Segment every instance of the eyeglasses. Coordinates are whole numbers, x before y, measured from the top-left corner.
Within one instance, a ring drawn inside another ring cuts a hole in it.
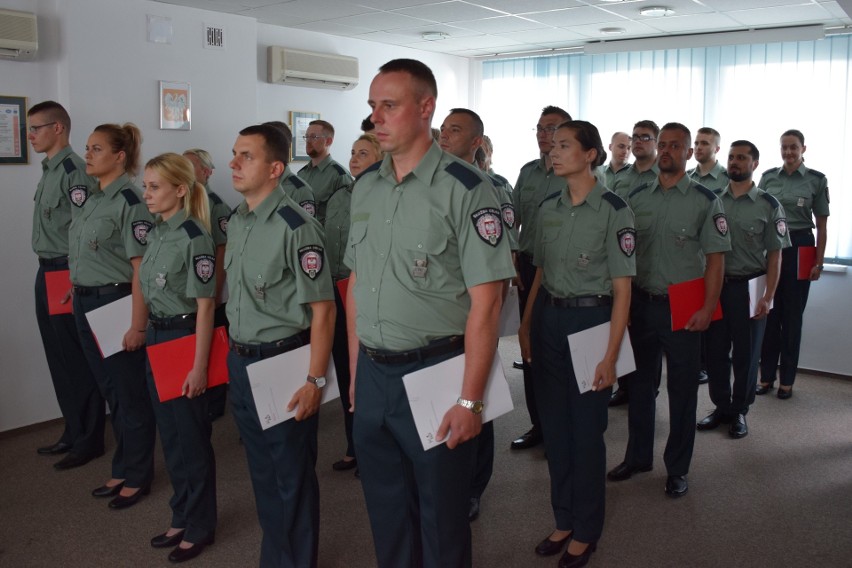
[[[28,130],[31,134],[35,134],[39,131],[38,130],[44,127],[56,124],[56,121],[52,121],[54,122],[50,122],[40,125],[33,125],[28,128]]]
[[[320,135],[311,135],[309,136],[306,135],[301,137],[306,141],[311,141],[328,138],[326,137],[328,136]]]
[[[649,135],[645,134],[643,135],[633,135],[632,137],[632,141],[635,142],[646,142],[655,141],[656,139]]]
[[[545,132],[550,133],[552,134],[556,132],[557,128],[556,126],[541,127],[540,125],[537,125],[534,130],[537,133],[541,133]]]

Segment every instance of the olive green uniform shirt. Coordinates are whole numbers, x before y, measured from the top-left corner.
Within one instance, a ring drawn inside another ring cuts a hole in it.
[[[208,189],[207,191],[210,216],[211,231],[210,233],[216,246],[224,245],[227,241],[227,230],[228,222],[231,212],[230,207],[215,193]]]
[[[750,191],[739,198],[735,198],[728,185],[718,193],[726,213],[731,243],[731,250],[725,253],[725,275],[730,276],[746,276],[760,272],[765,272],[768,264],[765,252],[778,250],[791,246],[784,209],[776,199],[762,190],[753,185]]]
[[[197,312],[196,298],[215,298],[215,247],[213,239],[197,219],[187,217],[184,211],[179,211],[166,221],[159,217],[148,237],[149,242],[140,266],[140,281],[142,292],[151,314],[158,317],[167,317]]]
[[[506,179],[500,176],[489,174],[488,176],[497,190],[498,198],[500,202],[502,218],[506,232],[506,236],[509,241],[510,250],[514,252],[518,250],[518,229],[515,210],[512,200],[512,191],[511,186]]]
[[[79,214],[74,216],[69,233],[70,246],[69,263],[72,284],[84,286],[101,286],[114,283],[131,283],[133,273],[130,259],[144,256],[148,232],[153,226],[153,219],[142,199],[141,192],[131,181],[126,173],[103,189],[92,192]]]
[[[325,232],[327,247],[327,253],[332,279],[342,279],[349,276],[350,270],[343,262],[350,229],[350,210],[352,190],[352,184],[343,189],[335,192],[327,203],[326,215]]]
[[[346,187],[352,184],[353,180],[351,176],[345,168],[335,161],[329,155],[315,167],[311,161],[299,171],[299,176],[303,179],[312,187],[317,206],[317,218],[324,226],[325,222],[327,202],[338,189]]]
[[[602,182],[605,187],[612,189],[615,183],[616,178],[618,174],[626,171],[631,165],[626,163],[619,169],[615,171],[612,167],[612,162],[602,165],[597,168],[596,175],[597,179]]]
[[[538,234],[533,264],[542,269],[542,285],[553,297],[566,298],[593,295],[612,296],[612,278],[634,276],[636,272],[635,253],[636,241],[633,214],[624,200],[608,190],[599,179],[592,191],[583,202],[575,206],[567,189],[546,198],[540,209],[537,228]]]
[[[230,295],[226,310],[231,338],[237,342],[257,344],[277,341],[309,328],[311,324],[311,312],[309,303],[333,299],[332,283],[326,259],[322,227],[290,198],[276,189],[250,212],[245,201],[234,210],[229,223],[229,235],[224,259],[228,289]]]
[[[564,178],[554,175],[552,170],[545,169],[545,160],[543,156],[539,159],[529,162],[522,167],[512,195],[515,215],[515,222],[519,231],[518,242],[518,251],[533,256],[535,245],[536,221],[540,204],[546,196],[564,189],[566,185]]]
[[[312,217],[317,217],[317,209],[313,189],[310,185],[297,175],[293,173],[288,164],[279,180],[279,188]]]
[[[650,184],[644,184],[630,192],[627,201],[634,213],[637,233],[637,267],[636,284],[645,291],[654,294],[667,294],[669,285],[703,277],[705,266],[705,254],[730,251],[728,227],[721,200],[711,191],[684,175],[675,186],[666,191],[659,184],[658,179]]]
[[[69,230],[72,218],[81,210],[92,191],[97,187],[97,180],[85,173],[85,162],[75,154],[70,146],[66,146],[50,159],[45,158],[42,162],[42,175],[35,193],[32,232],[32,249],[39,257],[49,259],[67,256],[69,248]]]
[[[728,184],[729,180],[726,169],[717,160],[709,173],[705,175],[701,175],[698,165],[692,169],[687,171],[687,175],[694,180],[714,192],[725,188]]]
[[[353,292],[357,305],[356,336],[368,347],[398,351],[422,347],[435,339],[464,334],[471,303],[468,289],[480,284],[512,278],[514,273],[508,241],[505,237],[497,191],[484,173],[443,151],[434,142],[418,164],[400,183],[396,181],[391,155],[366,170],[359,177],[352,192],[350,237],[344,261],[358,276]]]
[[[626,168],[620,170],[614,179],[612,186],[608,186],[609,189],[616,193],[621,197],[625,199],[632,190],[643,184],[649,184],[653,183],[658,179],[660,172],[656,162],[655,162],[650,169],[640,172],[636,169],[635,164],[631,164]]]
[[[792,175],[788,175],[783,167],[770,169],[764,172],[758,186],[777,199],[782,205],[787,216],[788,225],[790,230],[802,230],[814,228],[813,216],[830,216],[829,205],[830,200],[827,179],[825,175],[802,164]]]

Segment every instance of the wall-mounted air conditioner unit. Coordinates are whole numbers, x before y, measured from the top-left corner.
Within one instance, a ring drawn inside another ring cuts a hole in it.
[[[349,90],[358,85],[358,59],[353,57],[304,51],[275,46],[269,46],[267,50],[267,60],[268,82],[272,83],[341,90]]]
[[[31,13],[7,10],[0,10],[0,58],[18,60],[30,60],[34,58],[38,49],[38,39],[36,15]]]

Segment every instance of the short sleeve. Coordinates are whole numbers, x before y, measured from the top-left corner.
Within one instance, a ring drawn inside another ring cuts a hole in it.
[[[819,181],[816,193],[814,196],[813,207],[812,209],[815,216],[825,217],[830,215],[830,209],[829,205],[830,199],[827,178],[823,176]]]
[[[185,251],[185,264],[187,268],[187,277],[185,294],[187,298],[213,298],[216,294],[216,285],[215,272],[222,268],[215,265],[215,245],[212,237],[205,232],[190,239]]]
[[[613,208],[609,217],[607,241],[607,262],[610,278],[616,278],[636,275],[635,253],[636,249],[636,235],[633,212],[629,207],[625,206],[617,210]]]
[[[707,213],[701,228],[700,238],[701,248],[704,254],[710,254],[720,252],[725,252],[731,250],[729,231],[726,216],[723,209],[722,201],[715,196],[708,204]]]
[[[143,257],[147,244],[148,233],[153,227],[153,219],[139,193],[137,189],[128,188],[122,191],[132,191],[137,195],[138,199],[132,204],[127,203],[124,207],[122,233],[122,240],[124,245],[127,258]]]
[[[332,285],[331,269],[328,265],[325,247],[325,240],[318,222],[312,219],[287,234],[285,245],[288,267],[293,273],[296,289],[295,301],[299,304],[307,304],[312,302],[334,300]]]
[[[456,221],[460,224],[456,228],[458,240],[460,263],[466,288],[489,282],[511,278],[514,274],[511,258],[510,244],[503,222],[500,201],[492,184],[484,182],[466,192],[462,200],[461,218]]]

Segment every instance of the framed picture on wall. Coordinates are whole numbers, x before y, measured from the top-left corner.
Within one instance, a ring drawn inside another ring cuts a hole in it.
[[[0,95],[0,164],[28,164],[27,119],[26,121],[27,101],[26,97]],[[38,127],[46,125],[35,125]]]
[[[314,120],[320,119],[320,114],[312,112],[290,111],[290,126],[293,138],[290,157],[292,161],[307,161],[311,159],[306,152],[305,136],[310,122]]]
[[[181,82],[159,81],[160,129],[175,130],[191,130],[191,96],[190,83]]]

